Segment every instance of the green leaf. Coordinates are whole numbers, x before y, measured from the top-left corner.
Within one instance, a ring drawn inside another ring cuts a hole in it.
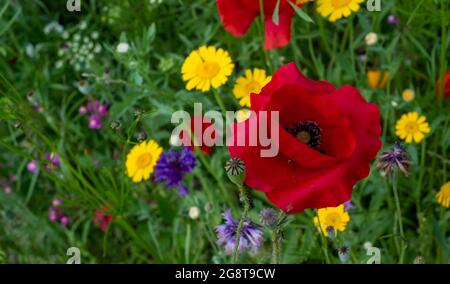
[[[279,24],[279,10],[280,0],[277,0],[276,6],[275,6],[272,17],[272,21],[277,25]]]
[[[304,20],[308,22],[314,23],[314,21],[301,9],[295,4],[288,0],[289,5],[290,4],[297,14],[299,16]]]

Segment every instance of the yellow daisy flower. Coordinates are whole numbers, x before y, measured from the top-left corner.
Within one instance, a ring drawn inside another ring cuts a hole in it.
[[[440,190],[436,195],[437,202],[446,208],[449,208],[450,206],[450,181],[449,181],[442,186]]]
[[[412,102],[414,100],[415,96],[415,92],[411,89],[407,89],[402,92],[402,97],[405,102]]]
[[[271,81],[272,77],[270,76],[266,76],[266,71],[262,69],[254,68],[253,71],[249,69],[245,69],[245,76],[239,77],[236,82],[233,91],[234,95],[239,101],[240,105],[246,107],[250,107],[250,94],[253,93],[258,94],[265,85]]]
[[[189,90],[196,89],[205,92],[210,90],[211,86],[216,89],[226,83],[233,70],[234,65],[228,52],[220,48],[217,48],[213,46],[203,46],[198,49],[191,52],[182,65],[182,77],[184,81],[187,81],[186,89]]]
[[[331,22],[334,22],[339,19],[350,16],[352,12],[356,12],[360,9],[360,5],[364,0],[317,0],[317,11],[324,17],[328,17]]]
[[[410,143],[414,140],[415,143],[419,143],[423,140],[425,136],[424,134],[429,133],[430,129],[429,125],[426,121],[426,116],[421,116],[416,112],[409,112],[408,114],[403,114],[396,124],[396,135],[401,139],[406,141],[406,143]]]
[[[367,74],[369,84],[373,89],[380,88],[384,88],[389,78],[389,72],[387,71],[381,72],[383,71],[377,70],[369,70]]]
[[[143,180],[148,180],[157,162],[157,161],[163,150],[153,139],[149,141],[145,141],[133,147],[127,156],[126,164],[126,168],[127,174],[135,183],[141,182]]]
[[[323,208],[318,210],[318,216],[314,217],[314,223],[316,227],[320,229],[321,233],[322,231],[325,236],[328,236],[328,231],[333,227],[335,234],[339,231],[343,232],[346,228],[347,225],[350,220],[350,216],[345,210],[343,203],[337,207],[333,207]]]

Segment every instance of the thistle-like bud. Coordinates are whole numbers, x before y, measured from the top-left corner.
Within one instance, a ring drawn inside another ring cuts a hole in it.
[[[145,132],[141,132],[139,133],[137,138],[139,142],[141,142],[147,140],[147,134]]]
[[[135,117],[139,117],[143,115],[144,114],[144,110],[140,109],[135,109],[134,111],[134,115]]]
[[[115,130],[119,130],[121,126],[121,123],[118,121],[112,121],[110,124],[111,129]]]
[[[239,187],[242,186],[244,181],[246,172],[245,169],[245,165],[244,161],[239,158],[232,158],[225,164],[225,169],[230,180]]]
[[[338,254],[339,258],[342,263],[347,263],[348,259],[349,259],[349,255],[350,251],[349,247],[344,245],[338,249]]]
[[[405,176],[408,176],[408,171],[410,163],[409,159],[408,154],[403,148],[398,141],[394,146],[392,150],[384,152],[380,155],[378,159],[378,163],[377,167],[381,169],[387,176],[395,169],[397,168],[401,170]]]
[[[331,239],[334,239],[335,237],[335,230],[333,226],[328,226],[326,229],[327,236]]]
[[[279,215],[277,211],[271,208],[265,208],[261,210],[260,215],[260,220],[261,224],[265,226],[270,228],[274,226],[276,223],[278,219]]]

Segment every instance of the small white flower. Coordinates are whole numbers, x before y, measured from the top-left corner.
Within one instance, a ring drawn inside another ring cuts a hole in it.
[[[48,34],[54,31],[60,34],[64,32],[64,28],[58,22],[54,21],[53,21],[49,23],[44,27],[44,33],[47,34]]]
[[[117,52],[120,53],[124,53],[128,52],[129,48],[129,44],[127,43],[119,43],[117,47]]]
[[[58,60],[55,64],[55,67],[58,69],[62,68],[64,63],[63,62],[62,60]]]
[[[132,60],[129,64],[129,68],[131,69],[135,69],[138,65],[138,63],[134,60]]]
[[[100,53],[102,49],[101,45],[97,43],[95,46],[94,51],[94,53]]]
[[[83,21],[80,25],[79,27],[82,31],[83,30],[87,28],[87,22]]]
[[[93,40],[94,39],[95,40],[99,38],[99,33],[97,32],[92,32],[91,36]]]
[[[26,46],[25,50],[27,55],[31,58],[34,58],[36,56],[36,52],[33,44],[29,43]]]
[[[398,104],[394,99],[393,101],[392,99],[391,104],[394,108],[398,106]]]
[[[198,207],[194,206],[189,209],[189,217],[194,220],[198,218],[200,214],[200,211]]]
[[[365,40],[366,45],[371,46],[376,44],[378,40],[378,37],[376,33],[372,32],[371,32],[366,35]]]
[[[364,249],[368,250],[372,247],[372,243],[368,241],[366,241],[363,246],[364,248]]]

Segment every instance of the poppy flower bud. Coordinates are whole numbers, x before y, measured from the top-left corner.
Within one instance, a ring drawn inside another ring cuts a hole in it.
[[[238,186],[242,186],[245,179],[245,172],[246,174],[244,161],[239,158],[232,158],[225,164],[225,169],[229,178],[232,182]]]

